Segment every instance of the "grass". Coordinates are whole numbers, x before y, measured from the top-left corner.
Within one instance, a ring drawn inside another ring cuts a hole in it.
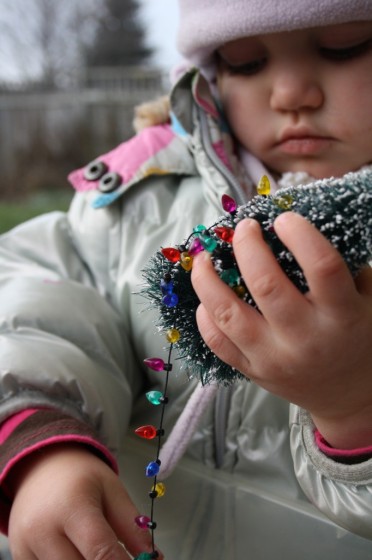
[[[13,227],[29,219],[54,210],[59,210],[66,211],[72,198],[72,192],[67,189],[64,191],[57,191],[39,192],[19,201],[5,201],[0,199],[0,233],[4,233]]]

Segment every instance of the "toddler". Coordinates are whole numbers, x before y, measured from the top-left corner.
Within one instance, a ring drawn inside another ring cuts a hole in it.
[[[56,213],[39,217],[0,237],[1,357],[0,443],[1,529],[8,534],[13,560],[123,560],[164,556],[154,551],[151,536],[133,521],[145,507],[138,492],[139,512],[131,500],[139,480],[131,465],[137,445],[125,438],[129,426],[151,423],[154,412],[147,405],[145,391],[164,389],[164,376],[145,367],[143,359],[160,354],[164,343],[137,297],[145,264],[158,249],[183,241],[197,223],[212,224],[221,213],[221,196],[229,193],[240,205],[253,196],[261,175],[268,175],[273,189],[357,171],[372,164],[372,2],[368,0],[224,0],[180,0],[179,49],[186,61],[170,94],[170,115],[68,177],[77,192],[68,214]],[[279,269],[255,222],[246,220],[236,228],[234,249],[242,274],[262,313],[258,314],[220,281],[203,253],[196,258],[191,278],[201,302],[197,315],[202,336],[213,351],[252,380],[221,388],[205,409],[187,452],[186,463],[174,472],[162,505],[165,533],[160,546],[170,558],[209,560],[213,558],[266,558],[271,536],[277,544],[289,537],[293,557],[312,558],[335,552],[313,539],[312,527],[335,527],[322,517],[323,513],[338,526],[334,535],[345,535],[345,557],[368,558],[372,550],[372,396],[372,280],[370,270],[363,270],[354,281],[339,255],[317,231],[301,217],[288,211],[275,221],[276,233],[297,259],[307,278],[310,292],[302,296]],[[196,386],[175,359],[165,420],[166,435]],[[128,480],[126,490],[117,474],[122,456],[122,476]],[[310,530],[295,525],[302,514]],[[172,526],[178,530],[172,549],[171,540]]]

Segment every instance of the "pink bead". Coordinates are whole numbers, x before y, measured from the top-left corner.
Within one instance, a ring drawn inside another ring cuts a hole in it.
[[[144,360],[145,365],[146,365],[151,369],[154,371],[163,371],[165,365],[164,361],[160,358],[148,358]]]
[[[148,529],[148,523],[152,522],[150,521],[152,520],[148,517],[144,515],[140,515],[135,518],[135,522],[139,528],[140,527],[142,529]]]
[[[234,199],[229,196],[225,194],[221,198],[223,209],[228,212],[231,213],[235,212],[237,208],[237,205]]]

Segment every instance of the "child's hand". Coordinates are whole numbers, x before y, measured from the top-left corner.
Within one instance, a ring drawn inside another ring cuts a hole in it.
[[[46,449],[42,454],[35,453],[21,464],[15,477],[11,481],[16,492],[9,523],[9,540],[13,560],[129,560],[131,557],[120,543],[121,541],[132,556],[144,551],[151,551],[151,535],[136,526],[134,519],[138,513],[119,479],[107,465],[93,454],[81,447],[60,445]]]
[[[238,224],[234,238],[234,252],[244,279],[262,314],[238,298],[233,291],[218,278],[209,259],[201,254],[195,260],[192,276],[193,285],[201,301],[197,314],[198,325],[205,342],[220,358],[240,371],[264,388],[308,410],[321,433],[332,446],[342,448],[356,448],[372,444],[372,274],[370,269],[362,271],[355,283],[340,255],[316,229],[298,214],[288,212],[280,216],[275,223],[276,233],[293,254],[304,271],[310,290],[304,295],[299,292],[285,275],[262,237],[259,225],[253,220],[245,220]]]

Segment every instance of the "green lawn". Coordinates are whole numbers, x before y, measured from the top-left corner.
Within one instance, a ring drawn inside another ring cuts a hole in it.
[[[71,191],[67,190],[66,191],[42,192],[38,193],[16,202],[9,202],[0,200],[0,233],[4,233],[16,225],[38,215],[55,210],[67,210],[72,197]]]

